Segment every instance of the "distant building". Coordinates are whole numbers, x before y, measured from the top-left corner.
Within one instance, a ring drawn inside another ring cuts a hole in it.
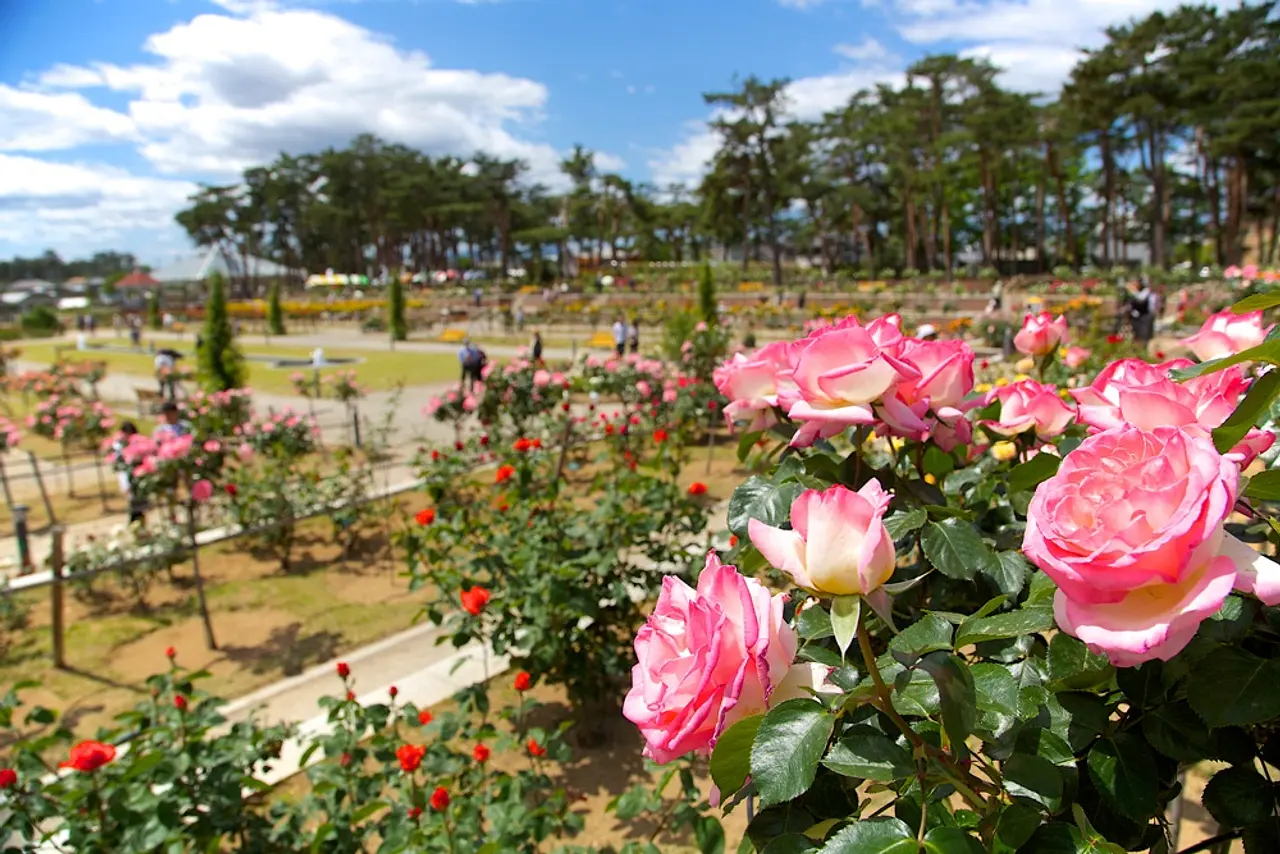
[[[274,279],[300,278],[299,273],[273,261],[251,256],[244,258],[215,246],[202,249],[191,255],[152,271],[151,277],[164,287],[196,285],[204,283],[217,272],[234,288],[239,288],[247,282],[251,285],[264,283]]]

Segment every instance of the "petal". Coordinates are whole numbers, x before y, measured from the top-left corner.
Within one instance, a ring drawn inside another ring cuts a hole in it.
[[[1280,565],[1255,550],[1235,537],[1229,535],[1224,538],[1219,554],[1231,560],[1237,571],[1235,589],[1250,593],[1269,606],[1280,604]]]
[[[748,535],[752,543],[771,565],[791,575],[797,585],[804,588],[813,589],[813,583],[806,569],[804,555],[805,541],[798,532],[783,530],[753,519],[748,523]]]

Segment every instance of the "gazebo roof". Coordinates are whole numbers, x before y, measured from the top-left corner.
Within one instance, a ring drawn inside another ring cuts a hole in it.
[[[116,284],[116,288],[141,288],[154,287],[158,286],[160,282],[145,272],[135,271],[119,280]]]

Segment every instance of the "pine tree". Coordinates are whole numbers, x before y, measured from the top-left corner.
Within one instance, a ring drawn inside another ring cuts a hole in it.
[[[274,281],[271,286],[269,293],[268,316],[268,325],[271,335],[286,335],[286,330],[283,309],[281,303],[281,290],[279,281]]]
[[[149,295],[146,310],[146,322],[150,329],[155,330],[161,330],[163,326],[160,305],[160,290],[158,287],[151,291]]]
[[[388,325],[392,342],[407,340],[408,331],[405,313],[405,299],[403,287],[398,276],[393,276],[388,291]]]
[[[228,315],[224,282],[221,275],[216,273],[210,277],[202,344],[198,356],[200,381],[207,390],[213,392],[243,387],[247,378],[243,357],[235,341]]]
[[[704,263],[701,269],[698,290],[699,311],[704,321],[709,325],[714,325],[718,321],[715,282],[710,264]]]

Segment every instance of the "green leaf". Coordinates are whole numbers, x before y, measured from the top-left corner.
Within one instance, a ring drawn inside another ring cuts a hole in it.
[[[951,518],[938,522],[931,522],[925,528],[922,537],[922,544],[926,556],[933,566],[949,578],[967,580],[972,579],[981,567],[989,566],[995,555],[970,522],[961,519]]]
[[[830,839],[821,850],[821,854],[919,854],[914,832],[900,819],[881,817],[853,823],[843,829]]]
[[[1105,656],[1092,654],[1081,641],[1060,632],[1050,640],[1048,660],[1050,681],[1048,687],[1051,691],[1074,690],[1085,690],[1098,687],[1111,681],[1114,671]]]
[[[1040,804],[1051,814],[1057,812],[1061,806],[1064,786],[1063,777],[1057,766],[1040,756],[1024,754],[1015,754],[1003,763],[1002,771],[1006,788],[1011,795],[1028,799]]]
[[[1052,608],[1037,606],[977,619],[970,619],[961,624],[956,635],[955,646],[962,647],[985,641],[1019,637],[1025,635],[1048,631],[1054,625]]]
[[[982,574],[990,579],[1002,593],[1009,597],[1017,596],[1024,588],[1027,578],[1032,573],[1032,567],[1020,552],[1011,550],[997,553],[996,560],[981,568]]]
[[[770,841],[760,854],[802,854],[817,848],[817,843],[803,834],[792,833],[777,837]]]
[[[916,507],[906,511],[898,511],[884,518],[883,523],[891,538],[895,541],[900,540],[909,534],[923,527],[928,520],[928,513],[922,508]]]
[[[1273,814],[1275,803],[1271,784],[1252,767],[1236,766],[1221,770],[1208,781],[1202,796],[1202,803],[1219,823],[1228,828],[1238,828],[1265,821]]]
[[[1041,483],[1053,477],[1057,472],[1062,462],[1061,458],[1052,454],[1040,453],[1028,461],[1017,465],[1008,474],[1008,489],[1011,494],[1017,492],[1034,489]]]
[[[948,474],[955,469],[955,460],[952,455],[934,444],[930,444],[926,449],[923,459],[923,465],[926,472],[935,476],[938,480],[942,480]]]
[[[918,666],[930,675],[936,684],[940,695],[943,728],[949,738],[953,752],[962,755],[965,751],[965,740],[973,730],[976,719],[976,702],[973,676],[963,662],[955,656],[940,651],[930,653],[921,659]]]
[[[382,801],[372,801],[363,805],[353,813],[350,820],[352,824],[357,824],[372,816],[374,814],[386,808],[388,804]]]
[[[1272,403],[1280,393],[1280,372],[1273,371],[1255,380],[1244,398],[1225,422],[1213,431],[1214,443],[1219,452],[1225,454],[1245,437],[1249,430],[1257,424],[1268,412]]]
[[[1096,742],[1088,755],[1087,761],[1090,777],[1101,794],[1119,813],[1137,822],[1145,822],[1160,812],[1158,771],[1150,750],[1143,739],[1127,733],[1121,733],[1113,737]]]
[[[1017,720],[1019,705],[1019,686],[1013,674],[1004,666],[993,663],[979,663],[969,667],[974,683],[977,709],[983,713],[983,725],[996,735],[1000,734],[1007,730]]]
[[[1268,469],[1250,477],[1243,493],[1244,497],[1262,501],[1275,501],[1280,500],[1280,469]],[[1280,370],[1266,376],[1280,375]]]
[[[822,762],[824,766],[841,775],[881,782],[889,782],[911,776],[915,770],[911,754],[889,736],[870,727],[859,726],[854,728],[834,745]]]
[[[842,657],[845,655],[856,634],[861,616],[861,597],[855,596],[837,596],[832,603],[831,616],[831,623],[835,639]]]
[[[1164,755],[1181,762],[1192,763],[1201,761],[1213,755],[1213,742],[1206,724],[1190,707],[1186,700],[1175,703],[1166,703],[1148,711],[1142,718],[1142,731],[1151,746]]]
[[[1231,312],[1239,314],[1244,314],[1280,306],[1280,290],[1273,289],[1265,292],[1253,294],[1237,302],[1231,306]]]
[[[932,612],[926,612],[921,618],[889,641],[889,648],[899,660],[907,659],[903,663],[910,663],[924,654],[939,650],[951,650],[952,624],[944,618]]]
[[[801,638],[808,640],[820,640],[830,637],[834,634],[829,614],[825,608],[813,604],[801,611],[796,621],[796,629]]]
[[[1280,715],[1280,660],[1261,658],[1238,648],[1225,647],[1216,650],[1197,662],[1192,669],[1188,684],[1194,686],[1188,698],[1193,709],[1210,727],[1257,724]]]
[[[1171,371],[1170,374],[1174,379],[1183,380],[1214,373],[1236,365],[1254,361],[1280,365],[1280,340],[1273,339],[1229,357],[1209,361],[1187,368]]]
[[[834,726],[835,718],[819,703],[810,699],[795,699],[784,702],[766,713],[754,740],[750,761],[751,775],[760,796],[761,809],[796,798],[807,790],[812,783]]]
[[[722,733],[713,750],[710,762],[710,770],[713,780],[725,798],[741,789],[750,771],[751,752],[753,743],[763,720],[763,715],[753,715],[736,722]]]
[[[1002,811],[996,826],[995,837],[998,847],[993,850],[1016,851],[1030,839],[1040,825],[1042,820],[1038,811],[1024,804],[1014,802]]]
[[[1020,851],[1029,854],[1125,854],[1124,849],[1099,838],[1087,838],[1075,825],[1063,822],[1054,822],[1040,827]]]
[[[723,827],[720,821],[713,816],[705,815],[694,821],[694,834],[699,854],[724,854],[726,841]]]
[[[739,462],[744,462],[750,454],[751,450],[764,434],[764,431],[751,431],[743,433],[738,443],[737,454]]]
[[[747,528],[749,520],[756,519],[771,526],[778,527],[788,519],[791,504],[803,490],[802,485],[794,482],[776,485],[757,476],[753,476],[736,488],[730,502],[727,519],[730,530],[740,538],[749,539]]]

